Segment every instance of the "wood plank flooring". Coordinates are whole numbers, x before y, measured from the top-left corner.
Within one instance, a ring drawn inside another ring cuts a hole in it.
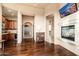
[[[42,43],[36,43],[31,40],[24,39],[22,43],[17,45],[14,43],[10,41],[9,40],[6,44],[5,42],[5,53],[8,53],[6,55],[2,54],[1,56],[75,56],[77,55],[64,48],[58,45],[51,44],[44,42],[46,43],[40,42]],[[0,53],[1,53],[1,52],[0,51]]]

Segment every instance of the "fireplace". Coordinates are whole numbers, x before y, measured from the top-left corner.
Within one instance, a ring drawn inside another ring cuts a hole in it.
[[[70,25],[68,26],[62,26],[61,29],[61,37],[71,41],[75,41],[75,25]]]

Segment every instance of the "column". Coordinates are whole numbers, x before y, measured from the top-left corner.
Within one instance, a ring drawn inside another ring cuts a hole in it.
[[[21,43],[22,41],[22,15],[20,11],[18,11],[18,15],[17,24],[17,43]]]

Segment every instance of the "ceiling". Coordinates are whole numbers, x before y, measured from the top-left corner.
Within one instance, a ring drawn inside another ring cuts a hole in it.
[[[14,10],[6,7],[2,6],[2,15],[6,17],[11,17],[9,18],[13,17],[11,18],[16,17],[17,17],[17,11]]]
[[[44,9],[50,6],[55,7],[54,5],[57,5],[58,7],[59,3],[19,3],[19,4],[23,5],[27,6],[25,5],[33,7],[38,8]],[[2,8],[2,14],[7,17],[17,17],[17,11],[14,10],[6,7],[4,5]]]
[[[47,6],[51,5],[55,5],[57,3],[22,3],[22,4],[34,7],[39,8],[45,9]]]

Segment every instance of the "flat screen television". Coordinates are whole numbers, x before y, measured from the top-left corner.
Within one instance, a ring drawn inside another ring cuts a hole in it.
[[[75,41],[75,25],[70,25],[68,26],[62,26],[61,29],[61,37],[71,41]]]
[[[71,14],[75,13],[78,9],[77,8],[77,4],[75,3],[67,3],[66,5],[59,10],[60,16],[62,18]]]

